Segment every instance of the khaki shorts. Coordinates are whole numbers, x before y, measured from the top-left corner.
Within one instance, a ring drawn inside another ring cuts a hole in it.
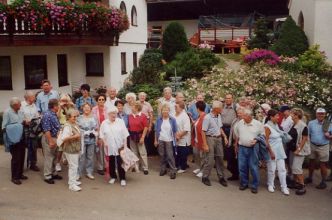
[[[299,175],[303,174],[303,170],[302,168],[304,160],[305,157],[303,156],[298,155],[294,155],[293,159],[292,168],[292,174]]]
[[[310,145],[311,147],[311,154],[309,155],[309,159],[317,159],[321,162],[328,162],[329,160],[329,144],[322,146],[317,146],[311,143]]]

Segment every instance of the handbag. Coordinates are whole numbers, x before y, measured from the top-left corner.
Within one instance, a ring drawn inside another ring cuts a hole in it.
[[[121,158],[123,162],[121,166],[125,171],[126,172],[130,169],[135,167],[136,170],[138,170],[138,164],[139,158],[127,147],[123,147],[119,152]]]

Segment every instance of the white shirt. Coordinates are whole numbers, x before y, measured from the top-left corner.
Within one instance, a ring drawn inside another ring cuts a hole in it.
[[[108,110],[111,106],[115,106],[115,102],[119,99],[116,97],[115,98],[111,100],[110,97],[107,97],[106,100],[105,104],[104,104]]]
[[[118,118],[116,118],[114,122],[112,122],[108,119],[104,120],[101,125],[100,128],[100,137],[103,141],[105,145],[105,154],[108,156],[115,156],[119,155],[118,150],[119,149],[124,146],[126,139],[129,135],[129,133],[127,129],[123,120]]]
[[[22,101],[21,104],[21,111],[22,111],[24,116],[24,120],[25,120],[31,121],[32,120],[30,119],[37,118],[39,115],[36,104],[34,103],[33,102],[30,106],[26,101]]]
[[[281,123],[281,126],[283,130],[284,131],[288,133],[292,127],[294,123],[291,117],[292,116],[289,116],[285,119],[284,117]]]
[[[249,123],[247,124],[243,119],[237,123],[234,129],[235,134],[239,139],[239,145],[245,146],[248,147],[252,147],[251,142],[252,141],[260,134],[264,134],[264,127],[262,123],[254,119]]]
[[[160,133],[159,140],[167,142],[173,141],[172,130],[172,129],[169,119],[163,119],[162,126],[161,124],[161,129]]]
[[[187,131],[187,132],[182,138],[177,141],[177,145],[180,146],[190,146],[191,140],[191,128],[190,119],[186,112],[184,110],[177,116],[175,116],[176,121],[178,130],[178,132]]]

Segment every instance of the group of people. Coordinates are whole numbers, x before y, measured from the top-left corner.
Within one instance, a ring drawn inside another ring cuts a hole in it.
[[[160,154],[160,177],[169,173],[170,179],[176,179],[177,175],[186,172],[189,167],[187,163],[189,154],[193,153],[192,161],[195,165],[194,173],[206,186],[211,186],[210,175],[215,166],[219,184],[228,187],[228,181],[240,181],[239,189],[244,190],[250,187],[252,193],[257,193],[260,182],[260,167],[267,166],[267,191],[275,192],[275,174],[277,170],[281,191],[285,196],[290,194],[289,188],[295,188],[298,196],[306,193],[305,185],[312,182],[316,159],[320,160],[320,166],[322,179],[317,188],[322,189],[327,188],[326,181],[332,180],[332,174],[328,175],[328,162],[332,159],[329,154],[332,137],[332,124],[326,118],[326,111],[322,108],[316,109],[316,119],[305,124],[303,110],[283,105],[277,110],[273,109],[267,104],[258,105],[264,118],[255,119],[253,105],[250,99],[243,97],[235,102],[232,94],[227,94],[222,101],[216,100],[209,104],[205,103],[203,94],[199,94],[191,103],[187,103],[183,93],[179,92],[173,97],[172,89],[168,87],[164,89],[162,97],[158,100],[158,105],[156,115],[150,103],[146,101],[147,96],[144,92],[138,93],[138,99],[135,93],[126,93],[125,101],[118,98],[116,88],[109,88],[106,94],[99,94],[95,97],[90,96],[90,85],[84,84],[80,87],[81,95],[74,103],[68,94],[61,95],[52,88],[50,81],[44,80],[41,85],[42,89],[37,95],[29,91],[25,95],[25,102],[15,97],[10,100],[10,107],[4,112],[2,126],[6,148],[12,155],[11,166],[13,183],[18,185],[28,178],[23,173],[24,168],[25,148],[28,149],[27,165],[32,170],[38,172],[37,155],[38,137],[41,137],[44,160],[43,174],[45,183],[52,184],[63,178],[58,174],[62,169],[61,164],[68,164],[68,188],[73,191],[81,191],[80,180],[84,175],[91,180],[95,179],[94,170],[105,177],[110,184],[114,184],[119,177],[121,186],[126,186],[126,172],[132,169],[145,175],[149,175],[149,168],[146,143],[149,136],[154,137],[154,144]],[[128,165],[126,155],[129,150],[136,155],[138,166]],[[304,178],[302,167],[306,156],[310,157],[309,176]],[[225,167],[232,175],[226,179]],[[253,178],[249,183],[249,172]],[[226,167],[224,158],[228,162]]]

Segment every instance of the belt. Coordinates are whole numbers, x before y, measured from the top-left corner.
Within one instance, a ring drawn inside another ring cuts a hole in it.
[[[220,138],[222,136],[220,135],[216,136],[210,135],[206,135],[207,137]]]
[[[311,144],[316,145],[314,146],[320,147],[328,145],[330,143],[320,145],[318,144],[312,143],[311,141]]]

